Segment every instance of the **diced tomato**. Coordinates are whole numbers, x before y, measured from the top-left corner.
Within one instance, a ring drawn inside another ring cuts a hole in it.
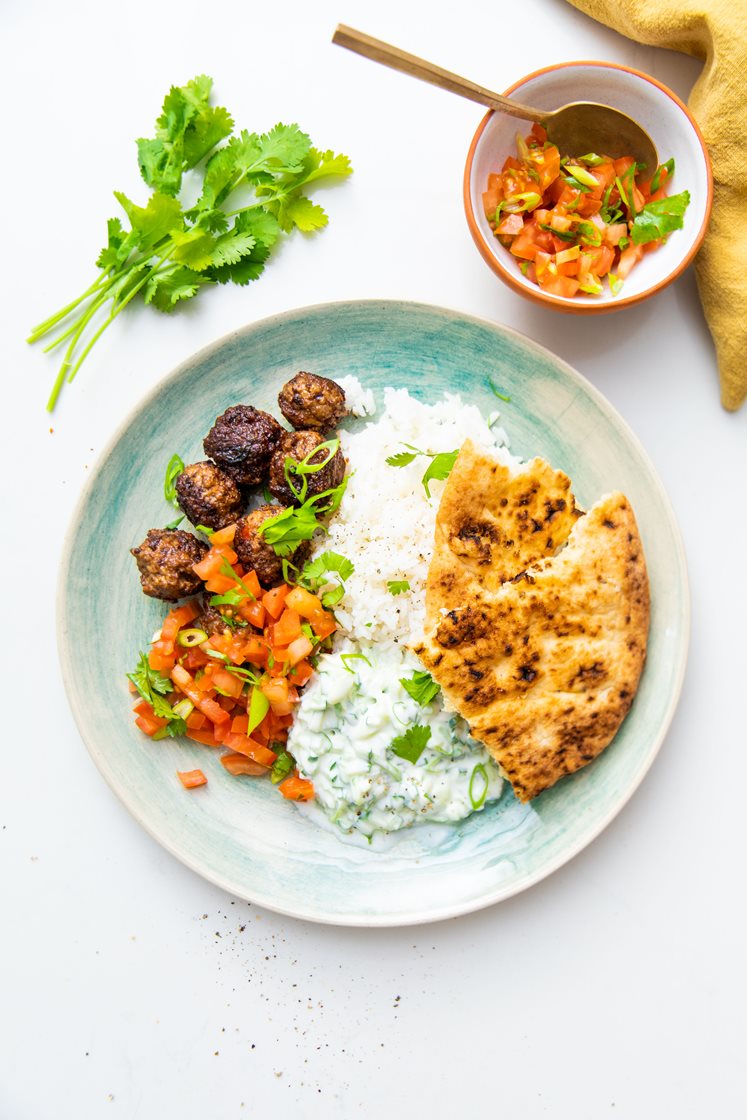
[[[312,800],[314,796],[314,787],[312,782],[306,779],[302,779],[296,775],[292,775],[280,783],[278,787],[281,793],[285,798],[290,800],[305,801]]]
[[[177,775],[182,785],[187,789],[196,788],[207,784],[207,778],[201,769],[194,770],[185,772],[177,771]]]
[[[301,687],[306,684],[313,674],[314,670],[309,661],[301,660],[290,671],[288,675],[292,683],[297,686]]]
[[[288,659],[291,666],[295,666],[309,656],[314,649],[314,645],[305,634],[302,634],[288,645]]]
[[[245,735],[232,732],[228,732],[223,741],[226,748],[250,758],[265,766],[271,766],[277,755],[266,747]]]
[[[613,161],[615,175],[621,179],[633,164],[635,162],[633,156],[624,156]]]
[[[193,677],[181,666],[176,664],[171,671],[171,678],[173,682],[192,702],[202,712],[215,724],[219,724],[228,720],[230,716],[215,701],[205,696],[196,685]]]
[[[315,617],[325,613],[320,600],[310,592],[300,587],[295,587],[287,594],[286,603],[287,608],[296,612],[303,618],[311,622],[313,627]]]
[[[162,673],[169,672],[175,663],[176,658],[175,654],[164,654],[152,648],[148,655],[148,662],[151,669]]]
[[[152,717],[147,715],[138,715],[134,721],[137,727],[145,734],[151,737],[159,730],[166,725],[167,721],[162,721],[156,717]]]
[[[293,641],[302,635],[301,624],[301,617],[298,612],[292,609],[286,608],[279,619],[272,628],[272,639],[273,645],[282,646],[288,646]]]
[[[212,677],[213,683],[216,689],[230,697],[237,698],[243,690],[243,681],[238,675],[229,672],[221,667],[217,667],[213,672]]]
[[[621,254],[617,267],[617,276],[619,280],[623,280],[627,277],[634,266],[642,258],[642,247],[631,243]]]
[[[266,616],[266,609],[261,601],[256,600],[245,600],[237,608],[240,616],[245,620],[258,629],[262,629],[264,625]]]
[[[287,584],[283,584],[264,593],[262,597],[262,602],[267,612],[273,620],[277,620],[281,615],[283,611],[286,599],[291,590]]]
[[[238,556],[229,544],[213,544],[202,560],[193,566],[195,573],[202,579],[207,580],[220,572],[224,560],[233,566],[237,562]]]
[[[551,294],[567,298],[571,298],[577,293],[579,286],[579,282],[575,279],[571,277],[551,273],[548,269],[538,276],[538,282],[543,289]]]
[[[235,776],[243,775],[258,776],[262,776],[268,773],[268,767],[261,765],[250,759],[238,753],[223,754],[220,760],[222,764],[228,772]]]
[[[274,713],[278,715],[288,715],[293,709],[293,705],[298,701],[298,695],[296,691],[289,683],[287,677],[280,677],[270,679],[260,685],[261,690],[267,698]]]
[[[235,580],[231,577],[218,572],[206,579],[205,584],[206,590],[214,594],[222,595],[229,591],[235,590],[237,586]]]
[[[261,667],[266,667],[268,660],[270,651],[267,642],[258,637],[243,638],[242,645],[242,653],[244,658],[252,664]]]
[[[188,726],[186,737],[205,746],[215,748],[220,745],[213,734],[212,725],[208,727],[202,728],[191,728]]]
[[[506,236],[514,236],[518,234],[522,231],[524,224],[524,220],[519,212],[505,215],[496,227],[496,233]]]
[[[318,639],[323,640],[335,632],[337,628],[337,624],[333,615],[329,612],[323,612],[320,616],[311,620],[312,629]]]
[[[231,544],[234,539],[237,527],[236,523],[232,523],[214,532],[211,538],[211,546],[226,544]]]
[[[191,712],[185,721],[188,729],[193,730],[198,730],[204,727],[207,721],[207,717],[201,712],[195,709],[195,710]]]

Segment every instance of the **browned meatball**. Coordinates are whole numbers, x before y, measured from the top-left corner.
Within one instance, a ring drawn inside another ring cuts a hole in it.
[[[191,624],[192,627],[205,631],[209,636],[222,633],[228,628],[227,624],[218,608],[210,605],[211,594],[208,593],[203,596],[202,603],[202,608],[200,613]]]
[[[202,581],[193,570],[193,565],[203,559],[208,550],[208,546],[189,533],[178,529],[150,529],[142,544],[130,550],[136,560],[140,575],[142,589],[145,594],[162,600],[173,601],[194,593],[202,587]]]
[[[254,569],[259,582],[268,589],[283,580],[282,561],[277,555],[258,530],[265,521],[282,512],[285,507],[274,505],[262,505],[239,520],[233,544],[239,560],[246,570]],[[293,560],[292,556],[287,559]]]
[[[203,443],[205,453],[240,486],[252,486],[260,484],[266,478],[269,461],[282,435],[284,430],[275,418],[265,412],[246,405],[237,405],[229,408],[217,419]]]
[[[244,501],[238,486],[228,474],[211,462],[199,462],[186,467],[176,480],[175,486],[178,503],[189,520],[195,525],[203,525],[216,531],[237,520],[243,511]]]
[[[285,475],[285,459],[290,458],[299,462],[311,454],[324,440],[321,434],[313,431],[285,432],[270,461],[268,488],[275,499],[287,505],[300,504],[289,487]],[[345,460],[339,447],[332,458],[319,470],[313,473],[292,476],[295,485],[299,490],[305,477],[308,485],[306,498],[310,497],[336,487],[342,482],[345,472]],[[328,453],[327,448],[309,459],[310,465],[314,465],[315,461],[324,461]]]
[[[283,386],[278,396],[278,401],[281,412],[295,429],[315,430],[322,432],[328,432],[334,429],[346,413],[346,402],[344,390],[334,381],[302,370]]]

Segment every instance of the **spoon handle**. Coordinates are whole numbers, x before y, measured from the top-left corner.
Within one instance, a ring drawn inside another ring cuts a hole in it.
[[[548,117],[548,111],[532,108],[498,94],[416,56],[340,23],[332,36],[333,42],[381,64],[444,89],[478,103],[519,118],[540,122]]]

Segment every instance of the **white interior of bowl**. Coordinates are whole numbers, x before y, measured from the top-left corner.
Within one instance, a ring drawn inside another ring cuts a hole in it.
[[[675,168],[670,194],[688,190],[691,198],[684,220],[684,228],[673,233],[662,247],[644,256],[625,282],[616,302],[639,295],[667,279],[691,251],[705,218],[708,196],[708,173],[706,160],[698,137],[687,115],[676,101],[656,85],[634,73],[603,65],[582,63],[542,73],[521,83],[510,96],[542,109],[554,109],[573,101],[595,101],[613,106],[638,121],[655,142],[661,163],[674,156]],[[538,287],[523,276],[514,257],[496,239],[484,214],[482,199],[489,173],[500,171],[507,156],[516,154],[515,136],[518,129],[526,136],[531,126],[530,122],[521,122],[504,114],[494,113],[488,121],[478,141],[473,160],[470,179],[471,202],[477,224],[492,255],[517,283],[535,294]],[[571,299],[554,297],[556,302],[573,304],[584,303],[615,302],[606,285],[604,295],[594,297],[580,293]]]

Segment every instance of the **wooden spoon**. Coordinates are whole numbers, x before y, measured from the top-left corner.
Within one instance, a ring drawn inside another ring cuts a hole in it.
[[[340,23],[334,33],[332,41],[377,62],[509,115],[540,123],[546,128],[548,136],[564,156],[577,157],[591,152],[612,157],[632,156],[638,164],[653,172],[658,166],[658,155],[651,138],[639,124],[627,115],[607,105],[585,101],[571,103],[552,111],[534,108],[498,94],[431,63]]]

